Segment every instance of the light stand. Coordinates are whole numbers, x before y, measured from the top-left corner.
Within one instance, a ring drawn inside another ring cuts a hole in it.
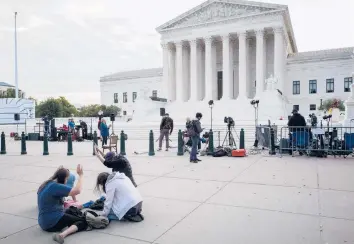
[[[259,102],[259,100],[253,100],[249,103],[252,105],[253,105],[255,112],[255,140],[253,145],[256,149],[258,146],[257,132],[258,118]]]
[[[214,104],[213,100],[210,100],[208,103],[209,107],[211,111],[211,132],[212,130],[212,126],[213,116],[212,111]]]

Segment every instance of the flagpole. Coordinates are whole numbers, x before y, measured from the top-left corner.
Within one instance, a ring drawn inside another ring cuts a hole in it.
[[[15,34],[14,38],[15,44],[15,98],[18,99],[18,74],[17,57],[17,22],[16,24],[17,20],[17,12],[14,13],[15,17],[15,31],[14,35]]]

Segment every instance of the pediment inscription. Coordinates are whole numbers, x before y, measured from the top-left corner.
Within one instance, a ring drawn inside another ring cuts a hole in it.
[[[232,18],[245,16],[255,14],[259,14],[264,12],[273,10],[274,9],[252,6],[248,5],[244,5],[229,3],[217,2],[209,5],[203,8],[168,26],[166,29],[170,28],[187,26],[222,20]]]

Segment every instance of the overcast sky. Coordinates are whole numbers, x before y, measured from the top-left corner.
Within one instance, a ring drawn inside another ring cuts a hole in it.
[[[155,28],[203,2],[199,0],[0,0],[0,80],[14,84],[14,42],[13,25],[14,21],[13,12],[18,11],[18,32],[19,86],[29,95],[42,99],[52,96],[64,95],[75,104],[99,103],[99,77],[108,74],[125,70],[160,67],[162,62],[162,57],[159,38]],[[285,4],[289,6],[291,17],[299,51],[308,51],[322,49],[354,46],[354,0],[262,0],[266,2]]]

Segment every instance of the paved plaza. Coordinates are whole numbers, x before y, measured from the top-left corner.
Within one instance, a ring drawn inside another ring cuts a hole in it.
[[[301,243],[316,244],[354,243],[354,158],[331,158],[324,159],[301,157],[282,157],[261,155],[255,155],[244,158],[220,158],[202,157],[203,161],[198,164],[190,164],[187,156],[180,157],[176,156],[176,149],[169,152],[157,153],[155,157],[144,155],[135,156],[132,152],[137,149],[148,149],[147,141],[127,141],[127,151],[139,189],[144,198],[143,211],[146,220],[140,223],[112,222],[106,229],[79,233],[67,238],[65,243],[103,243],[107,244],[120,243],[132,244],[145,243],[174,244],[219,244],[257,244],[262,243],[277,244],[297,244]],[[28,155],[20,156],[20,143],[8,139],[7,144],[8,155],[0,155],[0,242],[6,244],[25,243],[29,244],[52,243],[51,234],[41,231],[37,223],[37,207],[36,192],[40,183],[49,178],[58,166],[62,165],[74,170],[78,162],[84,166],[84,190],[78,199],[82,202],[99,198],[93,191],[95,179],[99,172],[108,171],[92,154],[92,146],[91,142],[74,143],[74,156],[66,156],[66,143],[49,142],[50,156],[42,156],[42,142],[27,142]]]

